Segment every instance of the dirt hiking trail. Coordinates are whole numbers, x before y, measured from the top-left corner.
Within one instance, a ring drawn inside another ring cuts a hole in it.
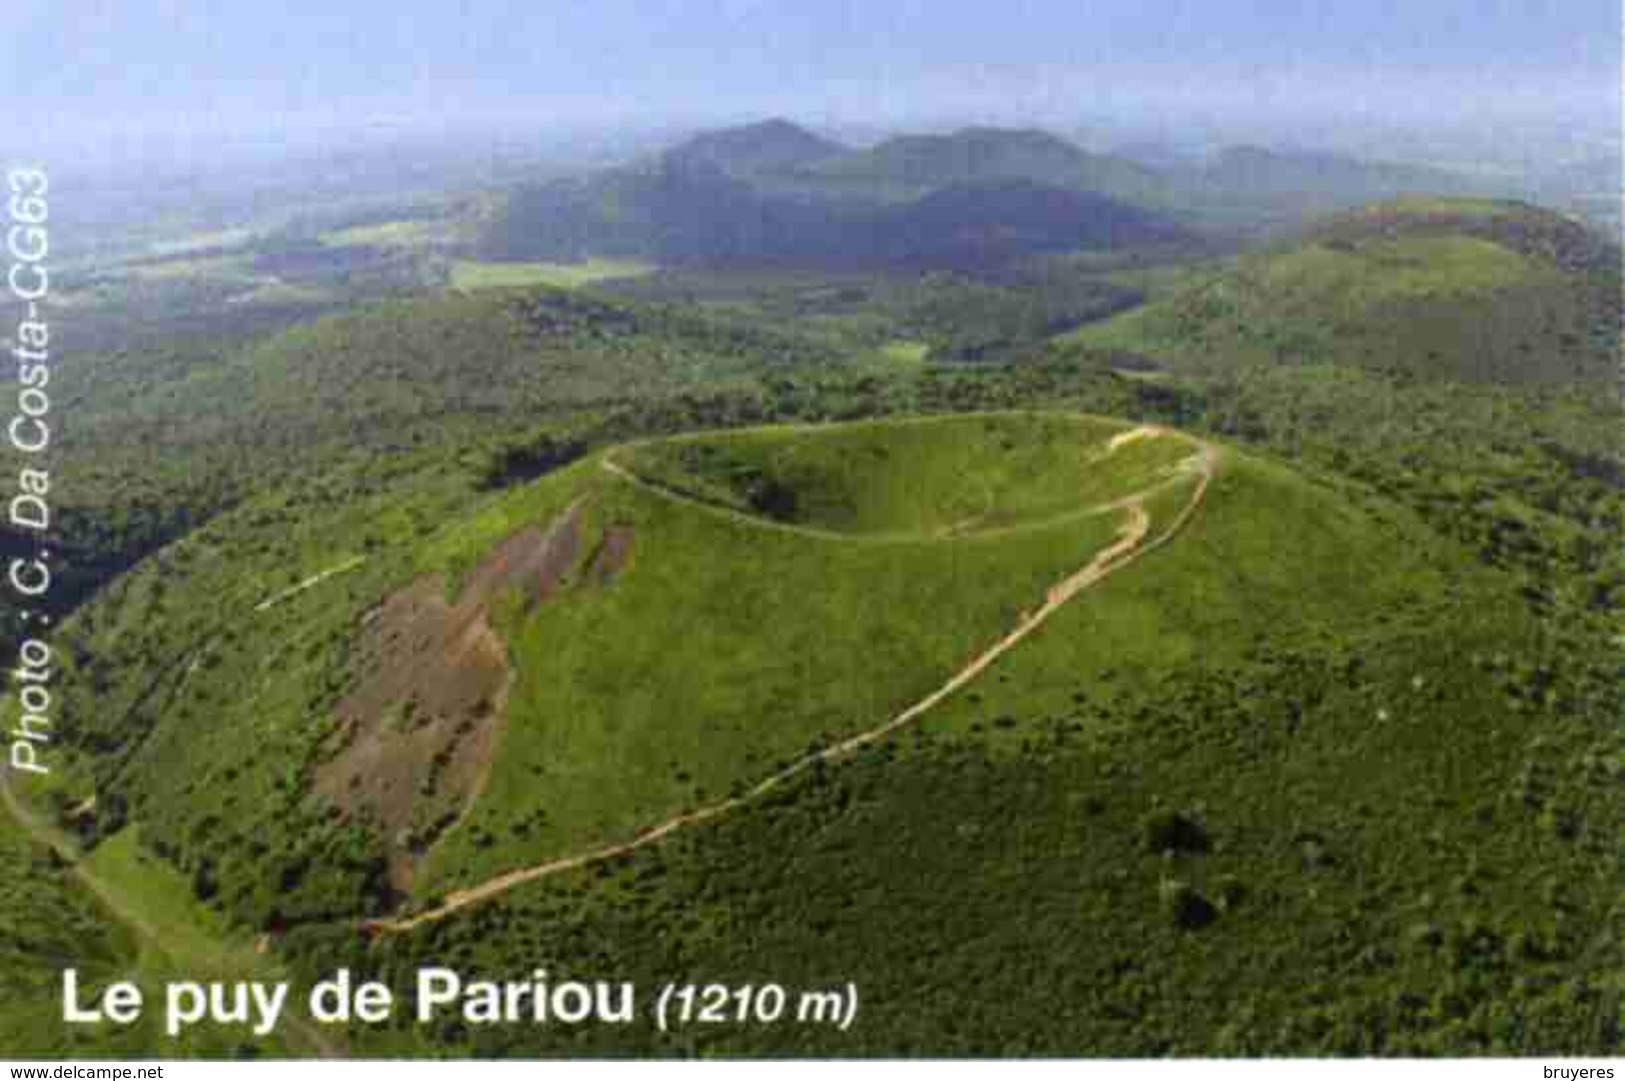
[[[357,556],[338,565],[323,571],[304,580],[291,587],[256,604],[253,611],[259,613],[276,606],[310,589],[331,577],[358,568],[366,562],[366,556]]]

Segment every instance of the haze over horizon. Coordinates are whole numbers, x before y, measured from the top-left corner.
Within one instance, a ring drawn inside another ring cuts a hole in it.
[[[678,127],[782,115],[817,124],[925,125],[955,118],[1073,127],[1105,118],[1158,131],[1196,122],[1294,130],[1333,118],[1359,124],[1488,131],[1527,124],[1617,130],[1620,80],[1619,9],[1596,0],[1579,3],[1446,0],[1421,9],[1395,1],[1286,9],[1233,1],[1172,0],[1151,14],[1132,0],[1105,0],[1083,7],[1054,0],[1014,0],[996,10],[964,4],[828,2],[789,9],[752,0],[652,4],[621,0],[542,11],[475,1],[456,10],[408,11],[372,0],[340,7],[301,0],[275,8],[201,9],[173,2],[101,8],[88,13],[37,0],[23,4],[3,78],[14,139],[50,148],[98,146],[110,158],[161,145],[270,138],[313,140],[360,129],[414,131],[475,127],[574,130],[613,127]]]

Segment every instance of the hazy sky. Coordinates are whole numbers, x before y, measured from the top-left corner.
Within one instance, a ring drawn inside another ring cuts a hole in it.
[[[0,63],[0,82],[13,134],[114,139],[179,126],[195,131],[260,125],[331,126],[382,119],[507,118],[538,124],[687,121],[784,113],[817,121],[1026,116],[1044,123],[1180,109],[1296,117],[1320,112],[1451,119],[1560,113],[1603,120],[1619,111],[1621,18],[1618,0],[1342,0],[1294,3],[1235,0],[1047,0],[763,3],[750,0],[411,3],[395,0],[116,4],[81,0],[13,0],[6,10],[8,62]]]

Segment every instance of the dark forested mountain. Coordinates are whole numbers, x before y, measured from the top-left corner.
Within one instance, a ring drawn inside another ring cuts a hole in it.
[[[979,127],[942,135],[908,135],[890,139],[870,149],[820,163],[815,172],[818,180],[834,191],[881,200],[914,197],[947,186],[1021,180],[1139,200],[1154,196],[1162,188],[1162,180],[1152,171],[1125,159],[1090,153],[1051,134],[1036,130],[1013,130]]]
[[[821,260],[839,248],[837,207],[771,196],[709,162],[665,159],[648,166],[605,172],[583,180],[567,180],[514,191],[484,233],[480,246],[486,258],[572,260],[592,255],[650,258],[664,263],[754,265]]]
[[[1093,153],[1041,130],[970,127],[946,134],[903,134],[862,149],[850,149],[781,119],[761,123],[703,133],[643,163],[510,191],[483,223],[478,248],[483,257],[501,260],[574,260],[593,255],[633,257],[687,265],[921,266],[992,270],[1020,256],[1063,249],[1111,249],[1179,235],[1174,224],[1222,238],[1296,227],[1318,215],[1401,194],[1496,194],[1490,182],[1428,168],[1336,156],[1236,146],[1203,163],[1169,161],[1157,169],[1125,157]],[[948,217],[950,209],[969,212],[965,222]],[[929,226],[943,231],[927,239],[918,231]]]
[[[493,259],[577,259],[592,255],[635,257],[671,264],[758,266],[777,265],[983,269],[1029,254],[1079,248],[1112,248],[1178,239],[1184,234],[1171,219],[1147,207],[1130,205],[1112,192],[1152,190],[1153,174],[1124,162],[1096,157],[1040,132],[970,129],[951,136],[905,137],[854,153],[781,121],[701,135],[649,163],[515,190],[484,228],[481,253]]]
[[[485,254],[491,258],[571,260],[593,255],[641,258],[672,265],[824,267],[854,269],[954,269],[972,273],[995,269],[1023,256],[1079,249],[1116,249],[1190,240],[1190,234],[1167,217],[1100,194],[1016,180],[960,184],[935,190],[914,201],[892,204],[810,200],[764,192],[709,165],[689,166],[666,161],[652,169],[605,174],[585,183],[560,183],[515,193],[487,236]]]
[[[895,265],[950,268],[970,272],[1007,263],[1023,255],[1085,249],[1115,250],[1192,241],[1191,234],[1163,216],[1094,192],[1071,190],[1020,179],[965,184],[941,189],[878,217],[871,241],[876,261]]]
[[[684,166],[712,165],[730,174],[742,176],[797,170],[848,153],[848,148],[837,142],[824,138],[786,120],[774,119],[763,122],[702,133],[664,153],[665,161]]]

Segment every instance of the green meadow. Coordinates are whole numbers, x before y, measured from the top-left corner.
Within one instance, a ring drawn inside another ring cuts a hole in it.
[[[475,290],[543,285],[565,288],[578,288],[606,280],[638,277],[654,272],[655,266],[641,261],[591,258],[575,263],[519,262],[515,263],[457,260],[452,265],[451,284],[454,289],[471,291]]]

